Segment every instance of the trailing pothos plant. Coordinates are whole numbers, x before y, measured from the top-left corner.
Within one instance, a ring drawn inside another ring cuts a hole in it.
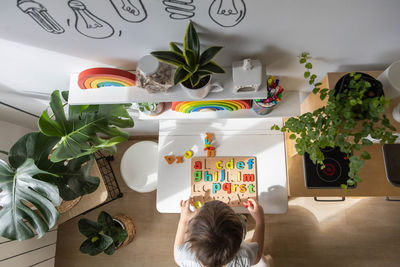
[[[154,57],[163,62],[176,66],[177,68],[174,75],[174,84],[182,83],[187,87],[192,88],[196,88],[199,84],[201,80],[209,78],[212,73],[225,73],[224,69],[212,60],[223,47],[219,46],[212,46],[200,53],[200,40],[192,22],[190,21],[187,27],[183,44],[183,50],[174,42],[169,43],[170,51],[155,51],[151,53]]]
[[[106,212],[102,211],[98,217],[97,222],[92,221],[85,218],[79,220],[78,225],[80,233],[84,235],[87,239],[81,244],[80,249],[81,252],[93,256],[97,255],[103,252],[108,255],[112,255],[115,251],[115,249],[121,245],[125,241],[128,236],[126,230],[121,227],[117,227],[112,217]]]
[[[397,137],[394,135],[395,127],[390,124],[389,120],[384,113],[384,107],[389,105],[389,100],[385,99],[384,96],[368,97],[367,94],[371,85],[368,81],[362,79],[361,74],[351,73],[351,79],[347,88],[338,93],[333,90],[325,88],[321,88],[322,82],[316,82],[317,76],[311,73],[312,63],[309,61],[310,57],[308,53],[302,53],[299,57],[299,62],[305,65],[304,77],[308,80],[308,83],[314,87],[312,94],[319,94],[320,99],[323,100],[328,97],[326,105],[311,112],[308,112],[296,117],[289,118],[281,128],[275,124],[272,129],[290,133],[289,138],[296,141],[295,146],[297,152],[301,155],[308,153],[314,164],[320,164],[324,169],[324,155],[321,150],[327,147],[339,147],[342,152],[346,153],[349,159],[349,170],[347,183],[340,186],[345,189],[353,185],[357,182],[361,182],[359,172],[364,165],[364,161],[371,158],[370,154],[362,148],[373,144],[369,137],[379,140],[380,144],[390,143],[394,143]],[[360,156],[351,153],[354,151],[360,151]]]
[[[90,176],[90,172],[93,161],[93,152],[99,149],[106,148],[111,152],[115,150],[112,146],[119,142],[127,139],[128,134],[112,126],[131,127],[134,123],[127,113],[124,105],[109,105],[69,106],[69,115],[68,120],[64,113],[64,104],[61,103],[59,91],[54,91],[51,97],[50,105],[54,113],[55,121],[44,111],[39,121],[41,132],[28,133],[17,141],[8,152],[0,151],[8,155],[8,163],[0,159],[0,235],[11,240],[24,240],[34,237],[36,232],[39,238],[57,223],[59,214],[56,208],[60,203],[61,199],[70,200],[95,191],[100,181],[98,177]],[[114,137],[109,140],[102,139],[96,136],[98,132]],[[66,100],[68,95],[63,93]]]

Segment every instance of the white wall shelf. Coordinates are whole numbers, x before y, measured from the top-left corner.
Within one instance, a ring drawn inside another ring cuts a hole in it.
[[[170,103],[167,103],[166,110],[161,114],[157,116],[150,116],[143,113],[139,113],[139,119],[144,120],[158,120],[171,119],[175,120],[186,119],[219,119],[242,118],[260,118],[285,117],[296,116],[300,114],[300,95],[298,91],[285,91],[283,94],[282,101],[274,108],[272,112],[264,116],[256,114],[252,109],[246,109],[234,111],[228,111],[224,110],[220,111],[210,111],[187,113],[183,113],[174,111],[170,109]]]
[[[213,79],[217,80],[225,87],[224,91],[215,93],[210,93],[205,99],[196,99],[192,98],[178,85],[173,87],[166,93],[158,93],[150,94],[144,89],[137,87],[106,87],[94,89],[80,89],[78,85],[78,73],[72,73],[70,79],[69,100],[69,104],[74,105],[99,104],[112,104],[138,102],[171,102],[175,101],[226,100],[255,99],[266,97],[266,90],[265,79],[263,79],[263,83],[260,89],[256,92],[244,92],[234,93],[233,88],[232,72],[231,67],[225,67],[226,73],[224,74],[215,74]]]

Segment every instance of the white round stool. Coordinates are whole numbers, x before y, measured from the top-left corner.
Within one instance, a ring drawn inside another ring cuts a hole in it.
[[[141,193],[154,191],[157,187],[158,156],[158,143],[151,141],[142,141],[134,144],[127,149],[122,158],[120,166],[121,174],[123,179],[129,188],[133,190]]]

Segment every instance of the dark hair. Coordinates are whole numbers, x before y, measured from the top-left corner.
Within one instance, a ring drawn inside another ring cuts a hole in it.
[[[191,250],[202,264],[208,267],[220,267],[232,261],[235,257],[240,248],[243,236],[243,225],[238,215],[226,204],[220,201],[215,200],[210,202],[205,203],[196,216],[191,219],[188,230],[189,237],[188,241],[190,245]]]

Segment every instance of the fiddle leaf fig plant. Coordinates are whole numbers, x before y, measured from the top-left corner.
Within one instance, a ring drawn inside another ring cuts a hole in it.
[[[106,150],[112,153],[115,151],[115,145],[128,139],[128,133],[121,131],[119,128],[133,127],[133,120],[125,108],[126,106],[121,104],[103,105],[68,106],[68,119],[64,111],[64,106],[61,100],[60,93],[57,89],[51,94],[50,106],[55,118],[51,118],[47,110],[44,111],[39,119],[39,128],[42,133],[48,136],[58,137],[59,141],[56,143],[50,156],[51,162],[59,162],[92,154],[96,151],[101,149]],[[111,138],[105,139],[98,137],[98,132]],[[64,94],[63,96],[67,102],[68,96]]]
[[[79,220],[78,225],[80,233],[84,235],[87,239],[81,244],[80,249],[81,252],[93,256],[97,255],[103,252],[108,255],[112,255],[115,251],[115,249],[119,246],[125,241],[128,236],[127,232],[121,227],[117,227],[112,217],[106,212],[102,211],[98,217],[97,222],[92,221],[85,218]]]
[[[312,94],[318,94],[321,100],[327,99],[326,105],[311,112],[307,112],[299,116],[289,118],[281,128],[275,124],[272,129],[278,130],[289,133],[289,138],[295,141],[295,147],[297,152],[301,155],[308,153],[314,164],[320,164],[324,169],[324,155],[321,150],[327,147],[339,147],[341,151],[347,154],[350,162],[347,184],[342,184],[341,187],[345,189],[353,185],[357,182],[361,182],[359,175],[360,170],[364,165],[364,161],[371,158],[370,154],[362,148],[373,144],[369,137],[379,140],[380,144],[390,143],[394,143],[397,137],[393,134],[396,130],[384,113],[384,107],[389,105],[389,100],[385,99],[384,96],[374,95],[370,82],[363,79],[360,73],[350,73],[351,78],[348,87],[339,92],[325,88],[321,88],[322,82],[316,82],[317,76],[311,73],[312,63],[309,61],[310,57],[308,53],[302,53],[299,57],[300,64],[304,64],[305,68],[304,76],[313,87]],[[351,154],[356,151],[361,151],[358,153]]]
[[[60,204],[59,191],[55,185],[35,179],[34,175],[43,174],[56,176],[56,175],[40,170],[35,164],[33,159],[27,158],[23,163],[12,166],[0,159],[0,205],[2,208],[0,211],[0,235],[9,239],[22,241],[34,237],[36,232],[39,238],[43,236],[46,232],[56,224],[59,214],[55,207]],[[38,211],[34,211],[29,205],[33,206]]]
[[[201,53],[200,48],[200,43],[198,35],[192,22],[190,21],[187,27],[183,44],[183,51],[177,44],[173,42],[170,43],[170,51],[155,51],[150,53],[160,61],[176,66],[177,68],[174,75],[174,84],[183,83],[191,88],[196,88],[202,79],[209,77],[212,73],[225,73],[224,69],[212,60],[223,47],[219,46],[212,46],[208,48]]]

